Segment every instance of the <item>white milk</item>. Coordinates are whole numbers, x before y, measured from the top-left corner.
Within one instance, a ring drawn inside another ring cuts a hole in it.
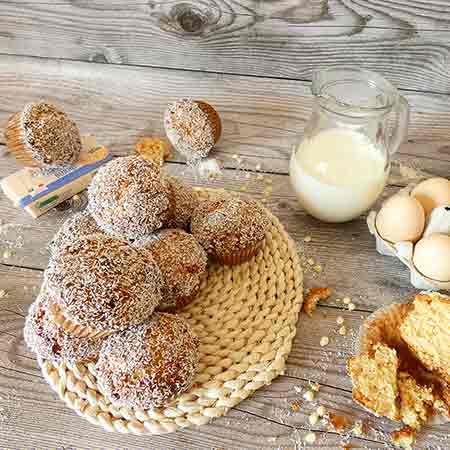
[[[370,208],[385,187],[388,172],[385,168],[386,160],[380,151],[376,149],[367,137],[361,133],[350,130],[337,128],[323,131],[316,135],[312,139],[304,140],[293,154],[290,165],[290,175],[291,183],[301,204],[310,214],[319,219],[328,222],[344,222],[357,217]]]

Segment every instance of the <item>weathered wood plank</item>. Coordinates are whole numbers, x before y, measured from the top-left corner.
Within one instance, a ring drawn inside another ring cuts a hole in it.
[[[0,18],[0,53],[72,59],[120,64],[143,65],[310,80],[312,69],[346,64],[357,65],[379,71],[403,88],[450,93],[448,32],[450,23],[450,6],[449,1],[426,3],[417,0],[410,2],[371,1],[315,0],[270,2],[254,0],[219,0],[194,3],[194,11],[180,13],[180,4],[189,2],[112,2],[107,1],[83,2],[60,1],[56,3],[17,1],[3,2]]]
[[[374,441],[381,443],[388,440],[387,432],[397,427],[392,422],[375,418],[352,402],[350,393],[351,387],[349,379],[345,372],[345,360],[352,354],[355,334],[365,314],[324,307],[319,307],[312,318],[301,315],[298,325],[298,330],[288,362],[286,374],[242,403],[231,415],[214,423],[220,429],[212,431],[215,440],[217,431],[221,437],[226,435],[225,430],[240,425],[242,435],[221,443],[228,448],[249,448],[267,448],[291,445],[297,439],[299,444],[308,428],[322,433],[328,429],[322,423],[310,428],[308,417],[320,403],[329,411],[345,415],[353,420],[364,420],[368,430],[364,440],[355,439],[353,443],[371,447]],[[88,431],[86,446],[92,437],[100,434],[92,426],[73,416],[59,401],[52,401],[55,397],[42,379],[34,357],[24,345],[22,336],[23,314],[36,293],[33,287],[40,278],[40,274],[30,270],[0,269],[0,275],[8,274],[7,280],[15,280],[22,285],[7,286],[9,295],[0,302],[0,396],[13,398],[9,403],[26,414],[39,403],[40,414],[44,416],[40,423],[46,423],[50,414],[58,413],[58,424],[53,426],[61,432],[76,421],[80,428]],[[315,402],[303,402],[299,411],[294,414],[289,407],[291,403],[302,398],[301,394],[308,388],[308,380],[321,383],[321,388]],[[448,426],[427,427],[421,435],[422,442],[443,443],[449,430]],[[318,435],[318,444],[335,448],[342,439],[331,432]],[[349,332],[346,338],[337,334],[336,317],[342,314]],[[9,424],[16,431],[21,425],[28,429],[30,418],[22,422],[16,410]],[[263,436],[251,446],[252,433],[262,424],[265,428]],[[325,349],[319,346],[320,336],[325,333],[330,337],[330,344]],[[207,439],[211,436],[208,428],[199,430],[199,440]],[[191,438],[177,433],[185,444],[189,444]],[[267,428],[260,418],[270,419]],[[281,425],[292,427],[300,431],[294,431]],[[39,427],[39,433],[44,431]]]
[[[280,80],[144,68],[136,68],[3,56],[0,60],[0,90],[3,94],[0,109],[0,126],[4,126],[12,113],[21,109],[26,102],[45,99],[60,105],[75,119],[84,134],[92,133],[116,154],[126,154],[131,151],[138,137],[150,134],[163,135],[162,114],[168,102],[178,97],[203,98],[215,105],[222,116],[224,127],[223,136],[214,154],[225,161],[228,167],[236,166],[232,154],[239,154],[247,159],[247,164],[253,169],[258,162],[267,170],[286,174],[292,147],[311,113],[312,101],[308,83],[288,80]],[[450,162],[450,103],[449,96],[404,92],[411,105],[410,140],[400,148],[399,158],[427,171],[443,175],[449,171],[449,165],[439,161]],[[3,133],[0,133],[0,143],[4,143]],[[430,159],[422,160],[423,155]]]

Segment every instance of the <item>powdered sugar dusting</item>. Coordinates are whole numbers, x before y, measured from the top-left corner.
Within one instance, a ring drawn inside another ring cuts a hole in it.
[[[120,330],[143,322],[148,319],[161,300],[162,275],[148,250],[133,248],[125,242],[98,234],[82,238],[61,248],[51,260],[45,276],[48,288],[62,308],[65,316],[76,323],[98,330]]]
[[[150,161],[137,156],[131,156],[116,159],[101,167],[94,177],[88,190],[89,202],[89,211],[98,224],[105,232],[127,239],[132,239],[149,234],[162,227],[164,222],[171,216],[170,190],[166,182],[160,176],[159,167]]]
[[[167,136],[174,148],[191,161],[206,157],[215,143],[213,126],[207,113],[202,110],[196,102],[188,99],[181,99],[169,105],[164,116],[164,125]]]
[[[149,249],[154,259],[158,265],[162,273],[164,280],[164,286],[162,292],[162,301],[159,307],[161,310],[174,308],[185,305],[192,300],[194,296],[197,292],[200,284],[200,277],[206,272],[207,262],[207,256],[204,250],[193,236],[181,230],[172,229],[170,230],[163,230],[159,232],[153,237],[136,242],[135,245]]]
[[[165,313],[155,313],[147,323],[110,336],[106,341],[102,349],[96,368],[98,383],[114,405],[138,408],[150,408],[154,406],[161,406],[190,387],[194,376],[199,359],[199,342],[188,323],[181,317]]]

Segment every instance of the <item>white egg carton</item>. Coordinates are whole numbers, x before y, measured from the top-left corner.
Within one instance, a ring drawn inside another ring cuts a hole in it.
[[[371,234],[375,236],[376,242],[376,248],[378,252],[383,255],[396,257],[406,265],[410,270],[410,276],[411,284],[418,289],[435,291],[442,290],[450,290],[450,280],[445,282],[432,279],[425,276],[417,270],[413,263],[414,243],[410,241],[403,241],[394,244],[383,239],[378,232],[376,225],[376,217],[379,212],[371,211],[367,218],[367,223]],[[422,237],[428,236],[434,233],[441,233],[450,235],[450,205],[434,208],[429,217]],[[399,194],[408,196],[416,185],[414,184],[400,190]]]

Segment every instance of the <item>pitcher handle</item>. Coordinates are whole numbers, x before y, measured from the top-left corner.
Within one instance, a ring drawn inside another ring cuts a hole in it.
[[[407,101],[403,96],[399,95],[396,107],[396,127],[391,137],[389,147],[389,152],[392,156],[398,149],[403,140],[407,137],[410,112],[409,105]]]

